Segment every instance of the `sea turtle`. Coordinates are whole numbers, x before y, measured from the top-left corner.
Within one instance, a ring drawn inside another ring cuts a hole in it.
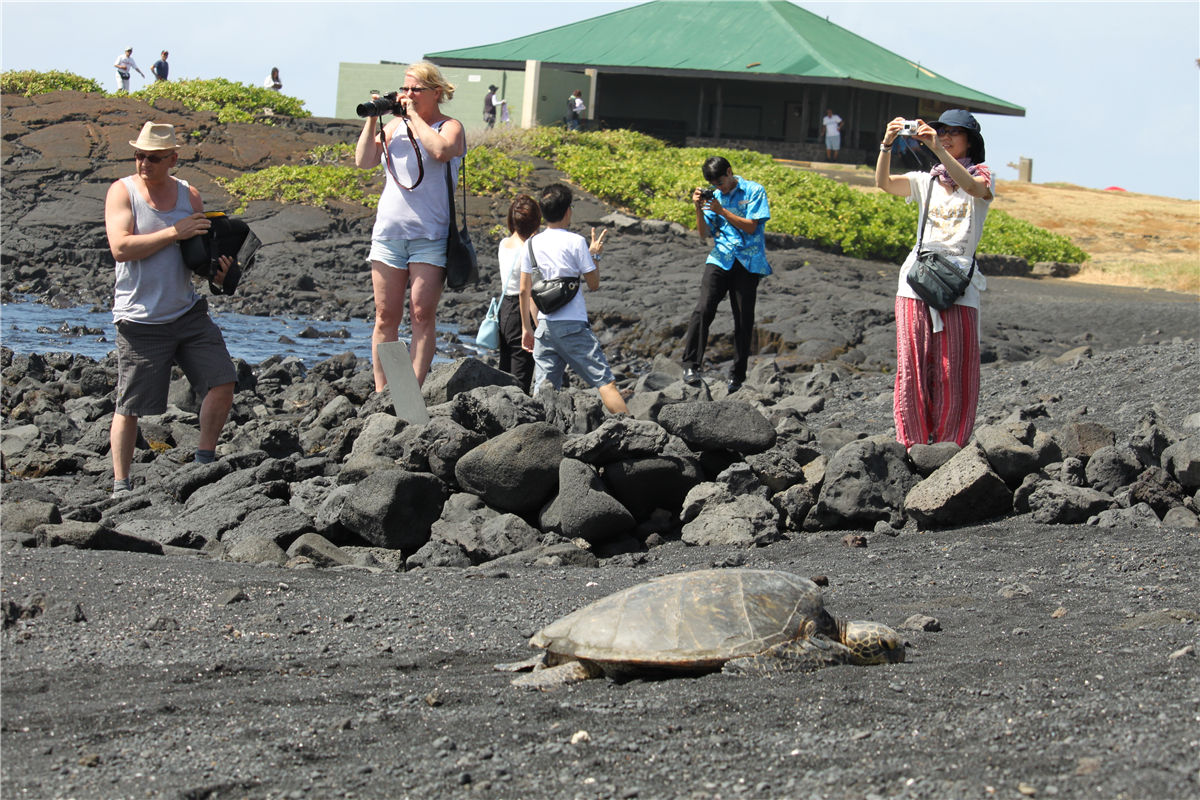
[[[870,665],[905,661],[905,646],[900,636],[888,626],[871,622],[835,620],[825,609],[816,583],[784,571],[744,569],[711,569],[663,576],[602,598],[547,625],[529,641],[546,652],[518,664],[497,665],[497,669],[534,669],[531,673],[514,679],[513,685],[542,689],[602,675],[620,679],[636,676],[663,676],[712,672],[761,672],[812,668],[832,664]]]

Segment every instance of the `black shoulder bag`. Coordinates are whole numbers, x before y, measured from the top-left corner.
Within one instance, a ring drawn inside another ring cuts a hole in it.
[[[570,278],[547,279],[543,277],[532,284],[531,291],[531,296],[535,306],[543,313],[548,314],[563,308],[578,292],[581,277],[575,276]],[[527,241],[527,246],[530,262],[534,270],[541,274],[532,247],[532,236]]]
[[[444,275],[446,284],[450,289],[461,289],[469,284],[477,282],[479,278],[477,256],[469,235],[466,218],[466,159],[465,152],[461,163],[463,172],[463,201],[461,230],[457,225],[455,200],[451,166],[448,161],[446,165],[446,183],[449,196],[449,214],[450,220],[447,241],[446,264]]]
[[[196,274],[208,280],[211,294],[233,295],[244,273],[252,266],[261,243],[242,219],[228,216],[222,212],[210,211],[204,214],[210,221],[210,229],[205,233],[180,241],[179,245],[185,266]],[[220,269],[219,260],[220,256],[229,256],[233,262],[220,286],[212,282]]]
[[[954,305],[956,300],[965,293],[972,280],[976,265],[974,253],[970,270],[965,276],[952,261],[934,251],[923,251],[921,247],[935,178],[931,178],[921,215],[917,246],[917,257],[907,275],[907,282],[914,292],[928,305],[940,311],[945,311]]]

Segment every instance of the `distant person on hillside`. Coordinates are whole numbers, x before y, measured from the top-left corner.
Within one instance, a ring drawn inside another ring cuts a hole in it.
[[[906,281],[919,253],[915,245],[900,269],[895,303],[897,359],[893,408],[897,440],[906,447],[952,440],[963,447],[973,432],[980,387],[979,311],[980,291],[986,288],[985,278],[976,268],[969,287],[950,309],[939,311],[923,302]],[[923,232],[918,232],[921,250],[939,252],[965,274],[969,274],[993,196],[993,179],[985,160],[985,148],[978,121],[964,109],[948,110],[932,125],[919,120],[915,135],[940,161],[930,172],[909,172],[901,176],[890,175],[891,149],[905,121],[898,117],[887,124],[876,166],[876,187],[919,204],[919,219],[928,219]]]
[[[719,304],[728,295],[733,316],[735,358],[726,388],[730,394],[740,389],[745,380],[754,326],[757,286],[762,277],[772,273],[765,254],[765,225],[771,216],[765,189],[759,184],[734,175],[730,163],[723,157],[715,156],[707,159],[701,170],[711,189],[694,189],[692,198],[695,208],[698,235],[704,242],[706,229],[715,240],[706,261],[698,300],[687,329],[683,356],[684,382],[696,386],[700,385],[707,338]]]
[[[522,347],[523,330],[537,328],[536,316],[522,322],[520,303],[521,266],[528,260],[526,241],[537,232],[542,220],[540,208],[530,195],[521,194],[514,199],[508,211],[507,224],[510,234],[498,244],[498,257],[502,298],[499,313],[500,340],[499,353],[499,369],[512,374],[526,393],[530,393],[534,371],[533,355]]]
[[[493,128],[497,117],[498,103],[495,96],[498,88],[496,85],[489,85],[488,91],[484,98],[483,105],[483,117],[487,128]]]
[[[522,346],[533,353],[535,368],[533,392],[535,396],[543,382],[548,382],[556,389],[561,389],[567,366],[598,391],[605,407],[611,414],[628,414],[627,407],[597,338],[589,324],[583,288],[593,291],[599,290],[599,271],[595,263],[603,249],[606,229],[597,237],[593,228],[591,246],[583,237],[569,230],[572,217],[572,192],[565,184],[555,183],[543,190],[538,203],[547,229],[529,239],[537,271],[546,279],[581,278],[578,292],[561,308],[549,313],[537,311],[532,299],[534,262],[527,259],[521,263],[520,319],[523,327]],[[536,330],[531,325],[536,310]]]
[[[133,141],[136,173],[110,185],[105,202],[105,225],[110,249],[116,261],[113,315],[117,333],[118,378],[110,439],[114,476],[114,497],[131,490],[130,472],[140,416],[165,413],[173,363],[179,365],[202,400],[196,462],[211,462],[233,401],[236,373],[221,333],[209,315],[207,301],[196,293],[192,273],[185,265],[178,242],[206,233],[210,227],[198,190],[169,173],[179,162],[174,128],[171,124],[147,122]],[[224,255],[210,288],[220,288],[233,261]]]
[[[581,90],[575,90],[568,98],[567,102],[568,106],[567,123],[568,130],[579,130],[581,121],[586,108],[582,98]]]
[[[281,91],[282,85],[280,78],[278,67],[273,67],[269,75],[264,80],[263,84],[264,88],[268,88],[277,92]]]
[[[378,116],[367,117],[355,150],[355,165],[364,170],[383,166],[385,185],[378,205],[369,254],[376,314],[372,345],[376,391],[383,391],[388,382],[376,353],[379,343],[397,341],[399,326],[404,316],[405,298],[409,294],[412,363],[417,381],[423,384],[436,350],[436,314],[444,283],[448,235],[451,219],[445,173],[450,168],[452,185],[457,185],[459,166],[467,151],[463,123],[442,113],[441,104],[452,99],[456,87],[449,83],[435,64],[420,61],[409,67],[397,95],[405,116],[396,116],[379,133]]]
[[[128,92],[130,85],[131,71],[137,71],[144,79],[144,75],[132,57],[133,47],[127,47],[124,52],[115,59],[114,65],[116,72],[119,90]]]
[[[168,56],[169,52],[165,50],[161,52],[160,59],[151,66],[152,73],[155,77],[156,81],[167,81],[169,73]]]
[[[841,143],[841,130],[843,122],[842,118],[831,109],[827,109],[826,116],[821,120],[825,130],[826,154],[827,160],[836,161]]]

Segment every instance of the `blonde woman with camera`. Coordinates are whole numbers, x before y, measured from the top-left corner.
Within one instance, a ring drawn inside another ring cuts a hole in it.
[[[963,447],[969,439],[974,427],[980,387],[979,314],[980,292],[987,285],[980,271],[971,269],[993,194],[993,177],[984,162],[985,148],[978,121],[964,109],[945,111],[935,123],[897,118],[887,124],[877,161],[875,179],[877,188],[920,204],[919,216],[926,223],[900,271],[895,303],[897,360],[893,407],[897,438],[907,449],[916,444],[952,441]],[[920,299],[907,280],[918,255],[918,249],[937,251],[972,281],[950,308],[940,311]],[[891,150],[898,136],[912,136],[930,150],[939,162],[930,172],[910,172],[896,177],[890,174]]]
[[[381,392],[388,384],[376,351],[381,342],[396,341],[408,293],[412,364],[418,383],[424,384],[436,349],[436,311],[443,287],[450,213],[444,169],[448,163],[456,186],[459,166],[467,148],[462,123],[442,113],[441,104],[452,99],[455,89],[432,62],[411,64],[396,95],[375,99],[359,109],[367,117],[355,151],[355,165],[365,170],[382,164],[386,181],[377,211],[368,261],[371,266],[376,315],[372,341],[373,366],[376,390]],[[379,133],[379,117],[384,106],[395,117]]]

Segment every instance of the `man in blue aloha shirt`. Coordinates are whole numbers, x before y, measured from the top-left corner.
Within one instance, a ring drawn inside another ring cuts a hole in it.
[[[707,230],[711,232],[715,243],[707,258],[698,301],[688,327],[683,358],[684,380],[691,385],[699,385],[709,328],[721,301],[728,294],[734,323],[735,360],[729,377],[728,390],[730,394],[740,389],[745,379],[753,331],[757,286],[762,277],[772,273],[766,258],[764,229],[770,213],[766,192],[761,185],[734,175],[730,163],[723,157],[713,156],[703,164],[702,173],[713,190],[694,189],[692,199],[696,209],[698,234],[704,242]]]

